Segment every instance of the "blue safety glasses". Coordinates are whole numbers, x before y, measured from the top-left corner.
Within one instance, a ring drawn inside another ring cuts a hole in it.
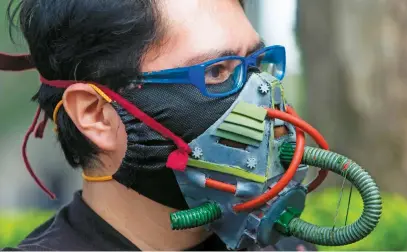
[[[228,56],[215,59],[196,65],[185,67],[164,70],[153,72],[148,72],[142,73],[141,78],[136,82],[144,84],[152,83],[157,84],[191,84],[198,88],[203,95],[210,97],[224,97],[238,92],[245,84],[249,67],[256,67],[262,72],[267,72],[280,80],[284,78],[286,64],[285,49],[283,46],[276,45],[274,46],[266,47],[257,51],[246,57],[236,56]]]

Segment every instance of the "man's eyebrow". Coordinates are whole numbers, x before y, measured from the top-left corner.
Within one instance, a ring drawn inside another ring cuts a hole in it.
[[[189,66],[205,62],[206,61],[217,58],[229,56],[234,56],[238,55],[238,53],[232,50],[218,51],[220,50],[213,50],[211,51],[210,51],[192,58],[186,61],[181,65],[185,66]],[[247,56],[251,54],[256,51],[265,47],[265,44],[263,40],[259,41],[261,42],[256,43],[253,47],[249,49],[246,55]]]
[[[189,66],[205,62],[209,60],[221,57],[237,55],[238,54],[234,51],[230,50],[221,51],[217,50],[213,50],[199,55],[188,60],[183,63],[183,66]]]
[[[247,56],[259,50],[264,48],[265,46],[265,42],[263,40],[259,40],[261,41],[259,42],[254,46],[250,49],[248,51],[246,56]]]

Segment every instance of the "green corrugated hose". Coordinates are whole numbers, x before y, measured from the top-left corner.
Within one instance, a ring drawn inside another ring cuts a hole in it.
[[[300,239],[316,244],[328,246],[340,246],[350,244],[359,241],[371,233],[378,224],[382,211],[382,202],[379,190],[375,182],[367,172],[357,164],[351,160],[341,155],[322,149],[309,147],[305,147],[302,163],[323,169],[327,169],[344,177],[356,187],[360,194],[364,204],[364,208],[362,214],[358,220],[351,224],[333,229],[332,227],[322,227],[308,223],[296,217],[291,220],[288,224],[288,233]],[[284,143],[280,149],[280,158],[282,162],[290,162],[294,152],[293,146],[288,143]]]
[[[220,207],[217,203],[213,202],[207,202],[202,205],[194,208],[182,211],[175,212],[170,214],[171,226],[172,230],[181,230],[186,229],[193,228],[211,223],[218,219],[222,216],[222,212]]]

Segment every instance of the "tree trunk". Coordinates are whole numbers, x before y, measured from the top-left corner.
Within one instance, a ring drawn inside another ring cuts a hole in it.
[[[299,0],[297,31],[302,54],[304,75],[307,87],[307,120],[325,136],[334,151],[348,156],[360,164],[374,176],[382,190],[401,193],[407,196],[407,111],[407,44],[407,1],[385,0]]]

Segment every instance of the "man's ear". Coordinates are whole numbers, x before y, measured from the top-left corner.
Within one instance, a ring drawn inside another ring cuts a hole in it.
[[[114,108],[89,85],[81,83],[77,83],[68,87],[65,91],[62,99],[64,108],[67,113],[80,132],[86,136],[91,141],[100,149],[104,151],[114,151],[117,147],[117,134],[121,120]]]

